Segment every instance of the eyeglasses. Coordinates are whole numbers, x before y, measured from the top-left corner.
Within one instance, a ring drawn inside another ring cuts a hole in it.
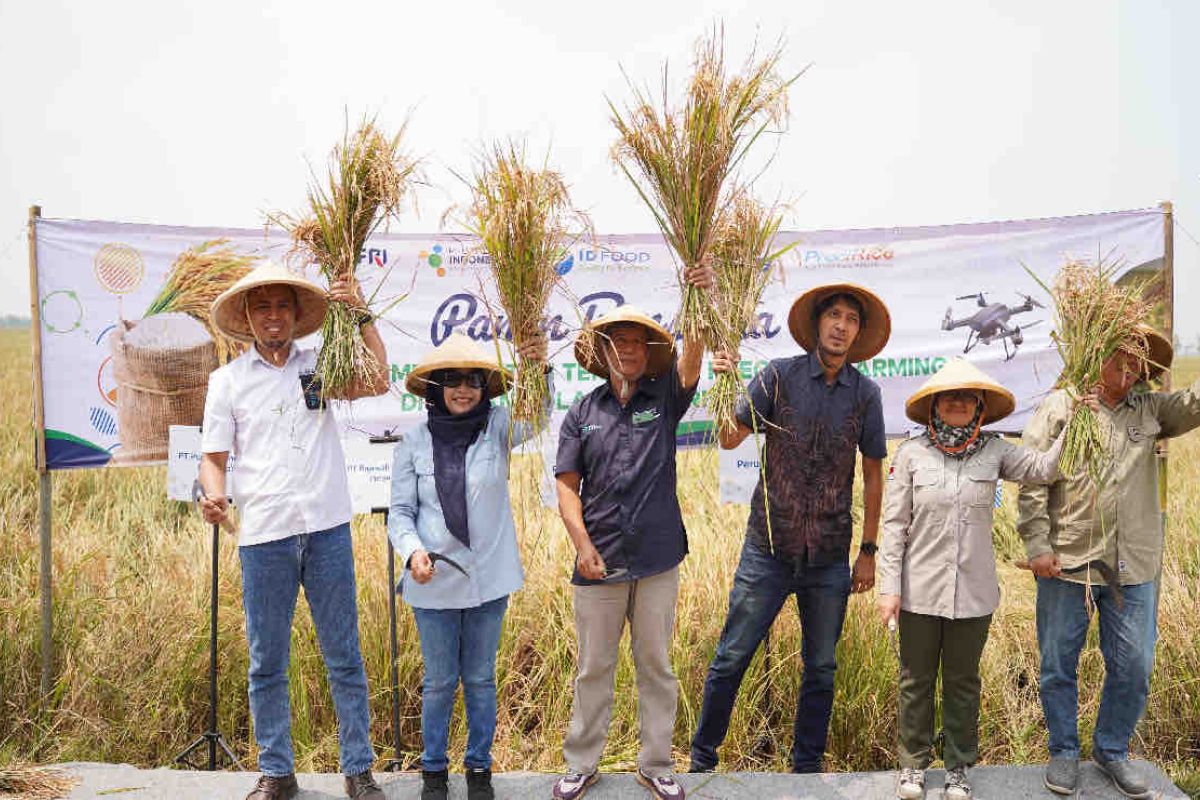
[[[485,377],[482,372],[476,371],[465,372],[455,371],[451,371],[443,374],[441,385],[446,388],[456,388],[460,386],[465,382],[469,388],[482,389],[486,382]]]

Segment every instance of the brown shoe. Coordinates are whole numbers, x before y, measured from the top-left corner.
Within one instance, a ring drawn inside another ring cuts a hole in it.
[[[385,795],[374,779],[369,770],[357,775],[345,776],[345,789],[348,797],[363,800],[384,800]]]
[[[259,779],[251,793],[247,795],[246,800],[289,800],[298,794],[299,788],[294,773],[284,776],[272,776],[262,775]]]

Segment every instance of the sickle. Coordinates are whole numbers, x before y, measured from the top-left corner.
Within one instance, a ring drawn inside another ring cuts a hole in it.
[[[1077,574],[1089,570],[1097,571],[1113,594],[1114,602],[1119,612],[1123,609],[1124,601],[1122,588],[1116,573],[1108,563],[1099,559],[1095,559],[1074,567],[1062,569],[1061,572],[1065,574]],[[1031,571],[1029,561],[1020,560],[1014,563],[1018,568]]]
[[[447,556],[437,552],[428,552],[427,554],[430,560],[431,564],[435,565],[440,561],[445,563],[458,571],[465,576],[469,577],[467,571],[458,563],[453,559]]]

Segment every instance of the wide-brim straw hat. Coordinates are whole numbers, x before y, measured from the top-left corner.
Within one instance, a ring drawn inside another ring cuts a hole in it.
[[[669,370],[673,361],[675,346],[674,337],[665,327],[641,310],[626,303],[592,321],[581,330],[575,342],[574,351],[577,363],[592,374],[602,378],[609,377],[609,367],[603,351],[605,331],[612,326],[621,323],[641,325],[646,331],[648,348],[645,376],[653,378],[660,376]]]
[[[412,394],[425,398],[428,385],[435,385],[429,378],[435,371],[444,369],[469,370],[483,370],[487,375],[487,397],[493,398],[505,393],[512,382],[512,373],[498,363],[495,357],[490,358],[485,350],[464,334],[455,332],[439,345],[424,355],[415,368],[409,372],[405,379],[405,389]]]
[[[253,289],[270,285],[286,285],[294,288],[297,295],[296,325],[293,336],[298,339],[320,330],[328,307],[328,297],[324,290],[303,276],[269,260],[263,260],[253,269],[215,299],[212,304],[210,315],[213,324],[226,336],[247,343],[253,343],[255,339],[248,318],[245,301],[246,294]]]
[[[969,390],[978,392],[984,396],[984,411],[981,424],[993,423],[1011,414],[1015,407],[1015,398],[1012,393],[981,370],[963,358],[956,358],[949,361],[923,384],[906,402],[905,410],[908,419],[925,426],[929,421],[932,404],[936,395],[941,392],[959,390]]]
[[[1145,324],[1137,325],[1137,331],[1145,337],[1148,349],[1148,361],[1145,380],[1152,380],[1158,377],[1165,370],[1170,368],[1173,358],[1173,347],[1170,341],[1162,334],[1150,326]]]
[[[891,327],[889,311],[880,297],[865,287],[851,283],[839,283],[819,286],[809,290],[794,301],[788,316],[788,325],[792,336],[806,352],[815,352],[817,344],[817,326],[813,316],[814,309],[827,297],[837,294],[848,294],[857,298],[863,306],[866,319],[861,326],[858,335],[847,352],[847,360],[855,363],[867,360],[882,351],[890,337]]]

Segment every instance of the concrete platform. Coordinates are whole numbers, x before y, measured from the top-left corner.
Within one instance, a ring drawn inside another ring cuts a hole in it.
[[[800,776],[758,773],[726,773],[679,776],[689,798],[707,800],[893,800],[895,772],[878,773],[845,773]],[[69,798],[103,797],[118,800],[208,800],[245,797],[257,776],[253,773],[221,772],[214,773],[163,769],[144,770],[127,765],[74,763],[59,765],[81,779]],[[970,772],[976,797],[982,800],[1020,800],[1025,797],[1046,800],[1056,797],[1043,787],[1041,766],[978,767]],[[536,773],[505,773],[494,776],[497,799],[550,798],[555,775]],[[644,800],[651,795],[628,773],[611,773],[603,775],[587,794],[587,800]],[[420,788],[419,773],[381,773],[376,776],[389,800],[418,800]],[[345,797],[339,775],[300,775],[301,800],[316,800]],[[1119,800],[1122,796],[1093,764],[1084,762],[1079,797],[1088,800]],[[1143,761],[1138,764],[1151,777],[1156,799],[1189,800],[1157,767]],[[943,772],[937,769],[929,774],[927,798],[938,800],[942,797]],[[461,774],[451,776],[451,799],[460,800],[467,796]]]

